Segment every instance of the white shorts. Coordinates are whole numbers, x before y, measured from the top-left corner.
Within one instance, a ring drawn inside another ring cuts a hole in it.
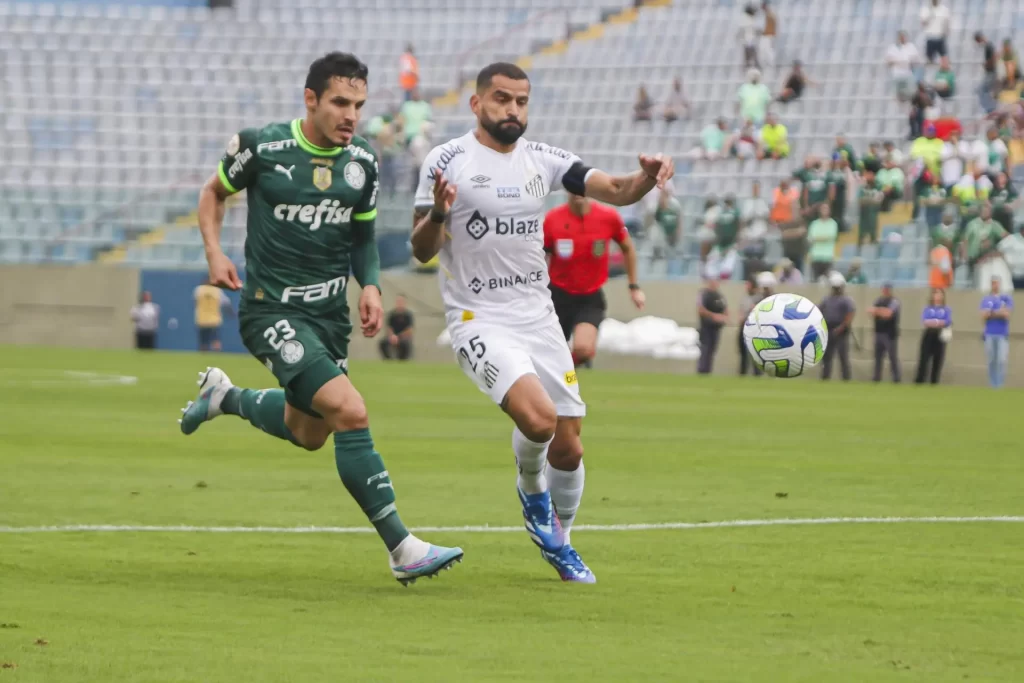
[[[586,406],[580,395],[579,384],[571,353],[556,317],[552,314],[549,319],[526,328],[499,325],[493,322],[473,320],[453,323],[448,327],[453,350],[461,368],[494,403],[500,405],[511,387],[522,375],[533,374],[538,376],[544,389],[552,400],[560,417],[583,417],[586,413]]]

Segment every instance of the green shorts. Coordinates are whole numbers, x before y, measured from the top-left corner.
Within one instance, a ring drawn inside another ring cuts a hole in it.
[[[312,407],[313,397],[320,388],[339,375],[347,374],[349,337],[352,325],[346,316],[330,315],[316,317],[289,309],[266,306],[248,306],[241,309],[239,316],[241,338],[247,349],[272,372],[285,392],[287,403],[314,417],[321,417]]]

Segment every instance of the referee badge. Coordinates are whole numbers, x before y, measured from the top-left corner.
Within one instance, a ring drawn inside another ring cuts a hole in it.
[[[605,253],[606,245],[605,240],[598,240],[592,243],[592,255],[595,257],[601,257]]]

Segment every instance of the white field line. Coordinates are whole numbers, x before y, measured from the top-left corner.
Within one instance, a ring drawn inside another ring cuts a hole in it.
[[[45,387],[67,387],[73,385],[106,386],[128,386],[137,384],[139,379],[135,376],[111,374],[82,371],[65,370],[60,372],[61,378],[40,378],[38,374],[20,379],[9,379],[2,382],[2,386],[12,387],[27,386],[40,388]]]
[[[801,526],[855,524],[928,524],[973,523],[1024,523],[1024,516],[991,516],[935,517],[844,517],[759,519],[690,523],[685,522],[633,524],[591,525],[586,524],[573,526],[573,531],[617,532],[782,526]],[[16,534],[61,533],[104,533],[119,532],[142,533],[253,533],[276,534],[354,534],[375,532],[371,526],[359,527],[305,526],[287,527],[261,526],[200,526],[182,525],[160,526],[136,525],[62,525],[58,526],[26,526],[22,527],[0,526],[0,533]],[[520,526],[427,526],[410,529],[417,533],[520,533],[524,528]]]

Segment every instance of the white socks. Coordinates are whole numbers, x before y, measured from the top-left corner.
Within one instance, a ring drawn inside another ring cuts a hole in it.
[[[551,439],[543,443],[538,443],[528,440],[517,427],[513,432],[512,439],[512,445],[519,471],[518,484],[525,494],[536,494],[545,491],[548,487],[545,470],[547,452]]]
[[[571,471],[565,471],[556,469],[548,465],[547,470],[547,475],[553,504],[564,533],[566,543],[569,544],[569,534],[583,495],[585,479],[585,470],[584,463],[581,459],[578,469]]]
[[[419,539],[410,533],[403,541],[390,552],[390,563],[392,567],[403,565],[407,565],[422,559],[428,552],[430,548],[430,544]]]

